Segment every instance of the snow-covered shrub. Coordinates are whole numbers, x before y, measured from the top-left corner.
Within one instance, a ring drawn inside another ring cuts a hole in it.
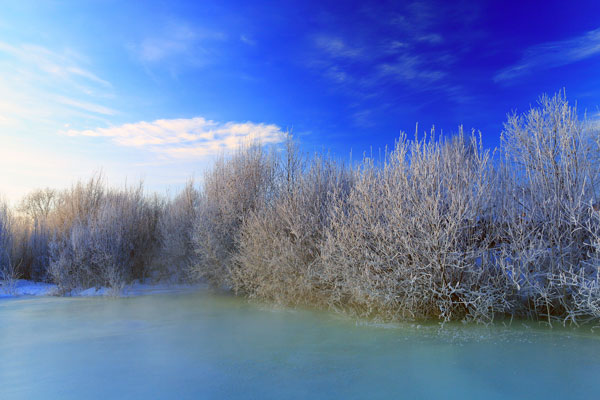
[[[476,312],[487,318],[506,307],[501,298],[483,302],[479,295],[498,278],[487,257],[489,243],[494,239],[490,218],[492,191],[489,156],[475,136],[467,137],[461,132],[448,140],[433,137],[410,141],[404,135],[397,143],[396,147],[386,158],[380,168],[367,158],[357,172],[354,185],[348,197],[337,205],[323,254],[324,271],[329,282],[332,307],[348,308],[361,315],[382,315],[387,318],[407,317],[411,318],[438,317],[446,320],[464,317],[470,313]]]
[[[17,212],[20,216],[20,232],[21,236],[20,241],[21,245],[20,252],[22,262],[21,267],[23,273],[23,277],[38,281],[42,281],[46,279],[49,262],[49,242],[52,236],[49,218],[54,210],[58,196],[55,190],[49,188],[33,190],[22,199],[17,208]]]
[[[13,248],[14,244],[13,231],[13,217],[6,203],[0,199],[0,279],[6,283],[9,283],[15,279],[17,274],[15,262],[13,258]]]
[[[597,208],[600,171],[598,142],[600,134],[591,124],[578,119],[576,108],[569,105],[563,92],[551,98],[544,96],[540,99],[539,106],[522,115],[510,115],[503,132],[501,149],[504,156],[504,200],[496,212],[503,216],[504,241],[500,258],[514,278],[520,301],[513,311],[530,316],[574,320],[581,314],[581,298],[592,296],[594,289],[597,303],[598,251],[596,244],[599,228],[596,208]]]
[[[99,180],[92,180],[86,185],[78,184],[72,189],[62,193],[56,211],[55,221],[63,221],[63,225],[57,225],[50,246],[50,260],[49,271],[53,279],[64,292],[77,288],[86,288],[94,286],[108,286],[117,291],[127,282],[145,276],[158,242],[156,230],[160,212],[159,202],[144,196],[142,184],[135,188],[127,188],[120,190],[109,190],[104,188]]]
[[[28,254],[28,277],[36,281],[43,281],[47,280],[50,255],[50,248],[49,246],[52,234],[49,226],[47,220],[41,219],[32,222],[28,232],[28,236],[26,240],[26,246]]]
[[[158,278],[173,279],[178,280],[187,279],[194,264],[195,256],[193,241],[193,233],[200,196],[200,192],[194,187],[194,183],[191,179],[184,188],[183,191],[165,205],[164,210],[161,214],[158,225],[158,237],[160,242],[154,270]]]
[[[218,286],[230,286],[230,272],[233,257],[237,253],[239,232],[243,222],[251,213],[267,206],[274,196],[276,161],[275,156],[260,145],[242,145],[231,157],[221,156],[204,176],[203,188],[199,200],[193,235],[193,244],[196,255],[192,272],[197,277]]]
[[[27,242],[28,226],[26,222],[15,214],[1,198],[0,201],[0,285],[5,286],[5,290],[9,292],[14,292],[17,279],[24,277],[24,265],[27,261]]]
[[[235,290],[253,297],[265,298],[286,304],[311,303],[319,303],[322,296],[321,277],[321,252],[325,232],[331,218],[332,206],[336,198],[345,196],[351,184],[351,173],[341,165],[328,158],[316,156],[309,162],[307,168],[302,168],[306,163],[293,146],[288,146],[288,154],[277,174],[277,197],[269,207],[259,209],[251,213],[245,221],[240,233],[239,246],[235,267],[232,272],[232,282]]]

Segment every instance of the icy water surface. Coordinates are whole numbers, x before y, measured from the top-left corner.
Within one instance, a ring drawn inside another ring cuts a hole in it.
[[[249,303],[242,299],[204,291],[197,293],[153,295],[118,299],[94,298],[36,298],[0,300],[0,399],[320,399],[515,399],[591,399],[600,394],[600,333],[588,330],[548,329],[532,324],[513,323],[511,327],[487,327],[458,324],[441,328],[437,325],[381,325],[362,323],[330,313],[281,309]]]

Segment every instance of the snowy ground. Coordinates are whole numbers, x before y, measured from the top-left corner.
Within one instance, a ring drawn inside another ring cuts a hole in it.
[[[7,282],[0,281],[0,298],[20,296],[46,296],[53,295],[56,291],[56,285],[47,283],[30,281],[20,279],[22,280],[17,280],[12,288],[9,287]]]
[[[134,281],[132,284],[126,285],[121,291],[116,293],[113,289],[104,287],[75,290],[68,294],[71,296],[83,297],[102,296],[116,296],[126,297],[157,293],[177,292],[194,290],[203,286],[198,285],[178,284],[162,282],[156,283]],[[59,292],[55,284],[36,282],[21,279],[15,282],[14,286],[11,288],[4,282],[0,280],[0,298],[5,298],[27,296],[50,296],[55,295]]]

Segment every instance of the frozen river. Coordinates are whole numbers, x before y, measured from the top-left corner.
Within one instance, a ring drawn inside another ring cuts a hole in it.
[[[331,313],[284,309],[251,303],[241,298],[201,290],[197,293],[159,294],[125,298],[57,298],[53,297],[0,299],[0,399],[320,399],[454,399],[553,399],[557,398],[588,399],[600,394],[600,329],[594,333],[587,329],[550,329],[531,323],[489,327],[460,324],[447,325],[442,329],[437,325],[359,323],[352,319]]]

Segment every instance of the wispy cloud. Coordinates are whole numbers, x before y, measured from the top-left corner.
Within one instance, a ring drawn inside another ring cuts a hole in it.
[[[130,44],[129,48],[138,59],[143,63],[149,65],[164,63],[170,63],[175,59],[179,62],[196,65],[207,63],[209,52],[207,45],[212,42],[225,40],[226,36],[223,33],[205,30],[191,25],[182,21],[169,21],[161,28],[156,32],[144,38],[137,43]]]
[[[37,75],[43,75],[43,79],[49,76],[59,80],[75,82],[79,79],[88,84],[92,83],[111,88],[111,84],[107,81],[102,79],[92,72],[82,67],[79,62],[83,57],[70,50],[66,50],[61,53],[53,51],[42,46],[31,44],[12,45],[4,42],[0,42],[0,52],[10,56],[13,62],[17,62],[20,69],[37,72]]]
[[[368,128],[372,127],[375,125],[372,119],[372,117],[373,111],[369,109],[365,109],[365,110],[358,111],[352,114],[352,118],[356,126]]]
[[[0,102],[0,121],[5,125],[15,125],[21,121],[37,122],[53,120],[59,124],[64,122],[58,120],[76,115],[89,119],[94,119],[100,116],[113,115],[117,112],[101,104],[112,96],[113,88],[110,82],[103,79],[86,67],[88,63],[84,56],[68,49],[58,51],[34,44],[11,44],[0,41],[0,91],[5,99],[11,99],[7,102]]]
[[[310,65],[314,68],[321,70],[324,75],[336,83],[345,85],[364,92],[365,89],[371,90],[386,82],[414,86],[416,85],[427,90],[428,85],[444,77],[447,73],[442,67],[431,62],[429,57],[415,51],[411,42],[402,42],[397,40],[375,43],[367,46],[351,45],[339,37],[320,36],[315,40],[317,48],[321,51],[321,57],[312,61]]]
[[[447,72],[452,63],[442,46],[446,40],[436,31],[440,16],[429,4],[419,1],[414,1],[403,6],[402,10],[386,10],[384,5],[370,5],[362,7],[358,12],[361,19],[366,21],[358,34],[355,30],[338,29],[334,34],[321,32],[312,36],[312,44],[314,51],[308,61],[309,67],[318,70],[336,84],[356,93],[368,94],[380,90],[383,84],[403,85],[418,90],[428,90],[443,77],[447,76]],[[388,34],[382,36],[379,29],[384,26]],[[334,22],[336,17],[332,16]]]
[[[533,46],[526,50],[521,60],[516,64],[503,69],[496,74],[494,78],[495,82],[507,82],[537,70],[558,67],[580,61],[590,57],[600,55],[600,28],[588,32],[580,36],[564,40],[544,43]]]
[[[421,36],[418,36],[417,39],[418,41],[433,44],[439,44],[443,42],[443,40],[442,36],[436,33],[428,33]]]
[[[322,51],[326,55],[333,58],[359,59],[365,56],[365,50],[362,48],[355,45],[347,44],[342,38],[330,35],[317,35],[314,40],[316,47]]]
[[[72,99],[67,97],[61,96],[56,96],[55,100],[60,103],[97,114],[108,115],[113,115],[117,114],[117,111],[107,107],[97,104],[84,101],[80,101]]]
[[[434,94],[457,104],[471,100],[461,80],[462,76],[455,73],[458,65],[464,62],[465,55],[475,40],[472,29],[467,33],[460,29],[449,30],[446,25],[448,20],[458,19],[472,21],[480,15],[480,8],[472,4],[449,4],[445,2],[413,0],[404,2],[369,2],[342,15],[328,14],[318,18],[323,26],[309,37],[307,56],[302,58],[304,65],[314,71],[317,78],[324,78],[324,86],[337,93],[341,93],[351,100],[348,104],[349,114],[356,126],[367,126],[373,123],[372,119],[376,118],[386,112],[383,106],[375,105],[374,98],[407,98],[425,94]],[[418,106],[404,104],[403,108],[424,106],[427,101],[420,101]],[[397,107],[398,102],[389,101],[387,107]]]
[[[137,48],[138,54],[142,61],[151,62],[156,62],[171,56],[188,52],[190,48],[197,39],[196,33],[187,27],[178,27],[161,36],[146,38],[141,42]]]
[[[256,40],[253,39],[246,35],[242,34],[241,36],[240,34],[240,40],[244,43],[250,46],[254,46],[257,44]]]
[[[399,56],[392,62],[379,64],[376,68],[375,78],[379,80],[383,78],[388,78],[400,82],[407,82],[414,81],[430,83],[437,81],[447,75],[445,70],[428,68],[422,57],[414,54],[412,55],[403,55]]]
[[[101,128],[90,130],[68,130],[61,133],[70,136],[80,136],[106,138],[118,145],[145,149],[169,158],[182,159],[214,155],[224,151],[226,152],[236,148],[242,143],[255,140],[265,144],[279,143],[284,140],[285,134],[278,125],[247,122],[243,123],[229,122],[221,123],[200,117],[186,119],[163,119],[150,122],[144,121],[106,128]]]

